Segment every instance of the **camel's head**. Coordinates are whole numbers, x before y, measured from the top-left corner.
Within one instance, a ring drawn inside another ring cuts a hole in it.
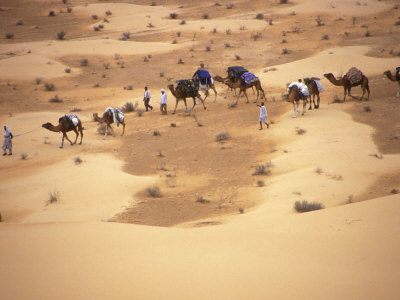
[[[93,113],[93,120],[97,120],[98,118],[98,114],[97,113]]]
[[[214,80],[220,82],[224,82],[224,80],[221,76],[217,75],[214,77]]]
[[[311,79],[309,78],[303,78],[304,83],[307,85],[311,83]]]
[[[168,88],[171,90],[174,90],[174,88],[173,84],[168,84],[167,87]]]
[[[48,129],[53,125],[49,122],[46,123],[42,124],[42,127]]]
[[[332,77],[333,74],[331,73],[325,73],[324,76],[326,78]]]
[[[383,72],[384,75],[388,75],[392,72],[389,70],[387,70]]]

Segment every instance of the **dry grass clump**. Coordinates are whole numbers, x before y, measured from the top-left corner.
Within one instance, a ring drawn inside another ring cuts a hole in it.
[[[20,26],[24,24],[23,20],[18,20],[16,23],[17,26]]]
[[[70,7],[67,8],[67,13],[71,13],[72,12],[72,8]]]
[[[60,32],[58,32],[57,35],[57,39],[60,40],[64,40],[65,38],[66,32],[62,31]]]
[[[49,102],[54,103],[60,103],[64,101],[57,96],[59,95],[56,95],[50,99],[49,98]]]
[[[65,68],[64,72],[65,70],[65,73],[71,73],[71,68]]]
[[[269,161],[268,163],[260,165],[255,166],[255,170],[252,174],[253,176],[262,175],[269,175],[271,173],[271,169],[272,165]]]
[[[148,196],[156,198],[157,197],[162,197],[162,195],[159,187],[155,186],[153,187],[148,187],[146,190],[146,192]]]
[[[224,44],[225,48],[230,48],[231,46],[229,42],[225,42]]]
[[[28,154],[26,153],[22,153],[21,156],[21,160],[26,160],[28,156]]]
[[[230,139],[231,137],[229,133],[225,132],[221,133],[220,133],[216,135],[215,140],[216,141],[218,142]]]
[[[201,203],[203,204],[208,203],[211,201],[206,199],[202,196],[197,196],[196,201],[196,202]]]
[[[119,39],[124,41],[130,39],[130,34],[132,33],[128,32],[124,32],[123,34],[122,32],[122,37]]]
[[[226,9],[233,9],[234,8],[234,4],[227,4],[226,7]]]
[[[321,37],[321,40],[329,40],[329,36],[327,34],[323,34]]]
[[[265,186],[265,182],[262,180],[258,180],[257,182],[257,186],[260,187],[264,187]]]
[[[98,19],[98,15],[96,14],[94,14],[91,16],[93,20],[97,20]]]
[[[177,63],[180,64],[184,64],[184,61],[180,58]]]
[[[205,49],[207,53],[208,52],[211,51],[211,46],[207,45]]]
[[[2,216],[0,212],[0,222],[2,222]]]
[[[38,85],[41,83],[42,79],[43,78],[38,77],[36,78],[35,79],[35,84]]]
[[[82,109],[75,107],[71,109],[70,112],[78,112],[82,111]]]
[[[261,33],[257,32],[259,33],[251,34],[251,38],[255,41],[256,41],[261,38]]]
[[[123,87],[125,91],[126,90],[133,90],[133,85],[128,85]]]
[[[187,21],[183,20],[178,24],[181,25],[185,25],[187,23],[185,22]]]
[[[264,15],[262,13],[258,13],[255,18],[259,20],[260,20],[264,19]]]
[[[51,83],[46,83],[45,86],[45,90],[48,91],[54,91],[55,89],[55,85]]]
[[[47,204],[51,204],[57,202],[59,198],[59,193],[57,189],[52,190],[54,191],[49,191],[49,198],[47,202]]]
[[[83,161],[80,157],[75,157],[74,159],[74,163],[77,165],[81,164]]]
[[[49,18],[50,17],[56,16],[55,12],[52,10],[50,10],[48,14]]]
[[[371,112],[372,111],[369,105],[368,106],[364,106],[363,108],[364,112]]]
[[[154,130],[153,132],[153,136],[160,136],[161,134],[158,130]]]
[[[301,200],[303,201],[296,201],[294,204],[294,209],[298,212],[300,213],[312,211],[322,209],[324,208],[324,205],[322,203],[316,202],[309,202],[305,200]]]
[[[397,189],[392,189],[391,192],[391,194],[396,194],[400,193],[400,191]]]
[[[370,37],[371,35],[371,33],[367,30],[365,33],[366,38],[367,37]]]
[[[281,53],[287,55],[285,54],[289,54],[289,50],[287,48],[283,48]]]
[[[288,2],[288,0],[280,0],[279,3],[280,4],[287,4]]]
[[[321,18],[320,17],[319,15],[315,20],[317,22],[317,26],[324,26],[325,25]]]
[[[14,38],[14,34],[10,33],[8,33],[4,36],[8,39],[13,39]]]
[[[306,133],[306,130],[301,128],[297,128],[296,131],[298,135],[302,135]]]
[[[175,13],[170,13],[169,18],[172,19],[177,19],[178,18],[178,14],[174,12]]]
[[[80,60],[80,66],[85,67],[89,65],[89,60],[87,58],[83,58],[85,59]]]
[[[108,16],[112,15],[112,12],[109,10],[108,10],[104,13]]]
[[[237,54],[235,54],[235,60],[239,60],[242,58]]]
[[[209,19],[209,15],[207,14],[203,14],[202,17],[204,19]]]

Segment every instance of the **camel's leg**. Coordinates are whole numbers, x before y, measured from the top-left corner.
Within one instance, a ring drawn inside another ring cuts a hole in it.
[[[205,96],[204,100],[206,100],[206,99],[209,95],[210,94],[208,88],[205,92]]]
[[[243,92],[246,97],[247,101],[246,103],[249,103],[249,101],[247,93],[245,89],[244,88]]]
[[[212,88],[214,92],[215,96],[214,103],[216,103],[217,96],[217,92],[215,86],[212,87]]]
[[[345,87],[344,89],[344,98],[343,102],[345,102],[347,91]]]
[[[253,87],[252,85],[253,95],[255,95],[254,85]],[[258,89],[257,92],[258,94]]]
[[[317,105],[314,104],[314,108],[317,109],[319,108],[320,102],[320,96],[318,91],[317,96]]]
[[[397,98],[400,97],[400,88],[399,86],[396,96]]]
[[[292,103],[293,104],[294,114],[291,116],[294,118],[296,118],[296,105],[294,100]]]
[[[192,97],[193,101],[193,106],[189,112],[189,114],[193,111],[196,105],[196,101],[195,97]]]
[[[187,112],[188,111],[187,106],[186,98],[182,99],[184,100],[185,108],[185,112]],[[194,104],[195,106],[195,103]]]
[[[368,93],[367,100],[369,100],[370,92],[369,86],[367,84],[366,89]]]
[[[76,144],[79,134],[76,128],[74,128],[73,131],[75,132],[76,136],[76,138],[73,144]]]
[[[224,98],[226,99],[228,94],[228,92],[230,88],[228,87],[227,86],[226,94]],[[236,95],[235,94],[235,96],[236,96]]]
[[[81,129],[80,131],[81,139],[79,144],[82,144],[83,134],[83,130]]]
[[[123,136],[125,131],[125,125],[126,125],[124,121],[123,123],[121,123],[123,127],[123,130],[121,136]]]
[[[315,96],[310,94],[309,99],[310,104],[308,109],[311,110],[312,110],[312,106],[311,105],[312,103],[311,98]],[[315,104],[314,102],[314,106],[315,108]]]
[[[70,143],[72,146],[74,144],[68,137],[66,133],[63,133],[63,134],[65,137]]]
[[[303,101],[303,110],[302,115],[304,115],[306,111],[307,101],[306,99],[308,98],[304,98]]]
[[[62,142],[59,148],[63,148],[64,141],[65,135],[65,133],[63,133],[62,140]]]
[[[177,98],[175,108],[173,114],[175,114],[177,109],[178,104],[178,100]]]
[[[203,105],[204,110],[206,110],[205,103],[205,99],[202,99],[200,95],[198,95],[197,98],[199,98]]]

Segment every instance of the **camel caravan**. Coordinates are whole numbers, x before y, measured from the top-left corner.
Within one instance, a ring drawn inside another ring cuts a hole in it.
[[[241,95],[245,95],[248,104],[249,98],[246,91],[250,88],[257,91],[256,104],[259,98],[267,100],[259,78],[242,66],[229,66],[226,71],[228,76],[222,77],[217,75],[213,78],[207,70],[203,69],[196,70],[191,79],[187,79],[177,80],[175,86],[171,84],[167,86],[171,93],[176,99],[175,107],[173,113],[175,114],[179,103],[182,99],[185,105],[185,111],[188,111],[186,99],[192,97],[193,105],[189,111],[189,114],[193,111],[196,105],[201,103],[206,111],[205,101],[210,94],[209,90],[213,90],[215,103],[218,95],[214,82],[220,82],[227,87],[225,99],[227,97],[229,90],[233,91],[237,104]],[[320,108],[320,94],[324,89],[318,77],[307,78],[299,79],[287,85],[287,94],[282,96],[285,100],[293,105],[293,117],[296,118],[299,110],[301,100],[303,104],[302,116],[306,113],[307,102],[309,102],[309,110]],[[334,86],[343,86],[344,92],[343,102],[345,102],[347,95],[353,98],[360,100],[364,99],[364,95],[367,93],[366,101],[369,99],[370,93],[368,78],[358,69],[352,66],[343,77],[337,78],[331,73],[323,74]],[[65,138],[72,145],[76,144],[78,138],[80,133],[81,138],[79,144],[82,144],[83,134],[83,126],[77,115],[71,114],[60,117],[58,121],[58,125],[54,125],[48,122],[41,126],[50,131],[63,133],[60,148],[63,148]],[[100,118],[97,113],[93,113],[93,120],[100,123],[105,123],[105,128],[104,139],[106,139],[108,134],[114,135],[114,131],[110,124],[122,125],[122,136],[124,135],[126,126],[124,113],[120,108],[108,107],[104,112]],[[398,83],[398,89],[395,97],[400,97],[400,67],[396,67],[394,76],[389,69],[383,73],[389,80]],[[359,98],[351,95],[351,87],[361,86],[362,94]],[[75,132],[76,137],[73,143],[66,134],[70,131]],[[162,113],[166,114],[166,104],[161,103],[162,108]],[[204,100],[200,94],[200,91],[204,92]],[[162,88],[162,96],[166,97],[164,90]],[[239,89],[239,93],[236,93],[236,89]]]

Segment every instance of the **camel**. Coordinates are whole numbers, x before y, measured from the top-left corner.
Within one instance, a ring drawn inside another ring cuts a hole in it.
[[[125,124],[126,126],[124,115],[122,111],[117,108],[109,108],[103,113],[102,117],[98,117],[98,113],[93,113],[93,119],[96,121],[100,123],[105,123],[106,125],[104,139],[106,139],[109,127],[111,131],[111,134],[114,134],[111,124],[114,123],[114,116],[113,111],[115,111],[115,114],[118,115],[122,116],[122,118],[118,116],[120,124],[122,124],[123,128],[123,130],[121,136],[123,136],[125,131]]]
[[[59,118],[59,123],[56,127],[49,122],[42,124],[42,127],[48,130],[55,132],[62,132],[63,134],[62,138],[62,142],[59,148],[63,148],[64,140],[65,137],[70,143],[72,145],[76,144],[79,135],[78,131],[80,132],[81,138],[80,143],[78,144],[82,144],[83,134],[83,129],[81,122],[76,116],[77,115],[71,115],[69,116],[64,116]],[[66,133],[70,131],[74,131],[76,135],[76,139],[73,143],[68,137]],[[72,120],[71,121],[71,117],[75,117],[78,121],[77,125],[75,126]]]
[[[229,78],[222,78],[222,77],[218,75],[214,77],[214,80],[222,83],[228,86],[228,88],[234,89],[239,88],[239,94],[236,96],[237,98],[236,102],[238,102],[239,98],[242,92],[246,96],[247,102],[245,103],[249,103],[249,100],[246,91],[248,88],[255,87],[257,91],[257,97],[255,103],[257,103],[260,95],[260,90],[262,93],[262,97],[266,100],[265,94],[263,89],[262,89],[260,80],[255,81],[251,86],[246,85],[240,78],[240,80],[232,81],[233,80],[228,77]]]
[[[323,75],[333,84],[337,86],[343,86],[344,88],[344,102],[346,98],[346,94],[353,98],[357,98],[350,94],[351,88],[356,86],[361,85],[361,86],[363,93],[360,99],[361,101],[363,98],[366,90],[368,93],[367,101],[369,99],[370,91],[368,81],[368,79],[363,73],[361,81],[352,84],[348,78],[347,79],[347,75],[345,75],[340,79],[339,80],[335,78],[335,77],[332,73],[328,73]]]
[[[177,113],[176,112],[177,107],[180,100],[183,100],[187,111],[187,105],[186,98],[192,98],[193,100],[193,106],[189,113],[191,113],[195,107],[196,103],[196,98],[200,99],[202,103],[205,110],[206,110],[205,103],[204,105],[204,100],[202,99],[200,94],[199,94],[197,90],[197,94],[194,96],[188,95],[186,91],[184,89],[182,85],[177,85],[179,86],[175,89],[173,85],[171,84],[170,84],[167,86],[173,95],[176,99],[176,103],[175,108],[173,114]]]
[[[398,90],[396,94],[396,97],[400,97],[400,76],[396,76],[392,74],[390,70],[388,70],[383,73],[383,74],[387,76],[387,78],[394,82],[396,82],[397,80],[398,86],[399,84]]]
[[[315,80],[314,80],[310,78],[304,78],[303,80],[307,87],[310,95],[309,97],[310,101],[309,111],[310,110],[312,109],[311,102],[311,97],[314,107],[314,109],[318,109],[319,107],[320,101],[319,90]],[[315,103],[315,96],[317,96],[317,106]]]
[[[295,85],[291,87],[289,91],[288,99],[287,101],[292,103],[293,105],[294,113],[293,118],[296,118],[296,112],[299,112],[299,104],[300,100],[303,100],[303,110],[302,115],[304,115],[306,111],[307,101],[307,97],[302,97],[300,93],[300,89]]]
[[[217,94],[217,93],[213,80],[211,80],[211,82],[207,84],[205,89],[201,89],[205,91],[205,95],[204,102],[209,95],[209,89],[212,89],[214,92],[215,97],[214,99],[214,103],[216,102]],[[200,81],[198,77],[196,76],[192,78],[197,89],[198,90],[200,91]]]

